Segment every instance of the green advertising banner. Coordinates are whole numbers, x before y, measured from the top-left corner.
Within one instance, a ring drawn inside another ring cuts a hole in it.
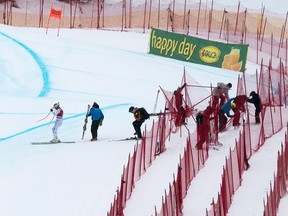
[[[164,31],[157,29],[152,29],[150,37],[150,47],[149,53],[162,56],[184,61],[216,67],[236,71],[244,71],[246,65],[248,49],[248,45],[238,44],[230,44],[207,40],[194,37],[182,34],[178,34]]]

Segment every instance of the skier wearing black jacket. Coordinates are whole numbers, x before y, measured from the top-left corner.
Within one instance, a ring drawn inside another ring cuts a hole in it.
[[[254,91],[253,90],[250,94],[251,99],[250,97],[247,101],[247,102],[252,103],[254,104],[255,108],[255,120],[256,124],[259,124],[260,122],[260,117],[259,115],[262,109],[262,105],[260,96]]]
[[[141,125],[145,122],[145,120],[149,118],[150,116],[147,112],[143,107],[139,108],[131,106],[129,109],[129,112],[134,114],[135,121],[132,123],[138,138],[141,139],[142,137],[141,129]]]

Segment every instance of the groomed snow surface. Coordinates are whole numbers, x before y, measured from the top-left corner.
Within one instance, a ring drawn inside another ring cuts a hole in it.
[[[106,215],[120,182],[123,166],[127,163],[129,153],[133,152],[136,141],[115,142],[114,139],[129,137],[134,133],[132,125],[133,117],[128,111],[129,106],[143,106],[151,113],[155,106],[156,95],[159,87],[172,91],[180,85],[184,66],[189,74],[201,85],[216,85],[217,81],[230,82],[237,86],[238,73],[163,58],[147,54],[149,34],[92,30],[62,29],[58,38],[56,30],[50,30],[47,35],[44,29],[20,28],[0,25],[0,98],[1,102],[0,117],[1,126],[0,137],[0,215],[11,216],[79,216]],[[251,168],[244,172],[242,186],[236,191],[228,216],[259,216],[263,214],[263,198],[265,198],[276,167],[276,155],[284,138],[285,128],[282,131],[268,140],[264,147],[250,159]],[[185,144],[185,138],[175,133],[166,145],[167,150],[158,158],[136,184],[131,197],[128,201],[124,213],[128,216],[147,216],[154,214],[154,205],[160,210],[161,198],[172,180]],[[238,136],[238,131],[232,130],[221,134],[220,141],[225,144],[219,151],[212,151],[206,165],[193,180],[184,203],[184,215],[205,215],[205,208],[209,209],[212,198],[216,196],[220,186],[222,163],[233,138]],[[95,100],[105,114],[103,125],[99,130],[99,136],[97,142],[90,142],[90,118],[84,140],[80,140],[88,103],[92,104]],[[76,141],[72,144],[30,145],[35,141],[48,141],[52,139],[52,114],[43,120],[55,102],[59,102],[64,111],[64,123],[59,129],[59,138],[64,141]],[[287,196],[281,200],[278,216],[288,216],[288,200]],[[161,93],[156,108],[157,112],[163,109],[165,101]],[[248,74],[254,73],[257,66],[248,62]],[[236,87],[231,90],[230,95],[235,97]],[[152,118],[145,123],[149,130]]]

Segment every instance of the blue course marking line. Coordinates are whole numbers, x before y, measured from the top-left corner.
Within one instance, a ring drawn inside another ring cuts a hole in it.
[[[25,45],[19,41],[2,32],[0,32],[1,35],[6,37],[22,47],[23,48],[29,53],[38,65],[41,71],[43,79],[44,84],[42,88],[42,89],[38,95],[38,97],[43,97],[47,95],[49,90],[49,83],[48,72],[46,69],[44,64],[40,58],[35,52]]]
[[[10,139],[17,136],[27,133],[34,130],[48,125],[55,122],[55,121],[47,123],[46,123],[33,127],[29,128],[25,130],[11,135],[6,137],[0,138],[0,142],[6,140]],[[104,110],[108,110],[123,107],[130,105],[129,103],[125,103],[123,104],[119,104],[108,106],[100,109]],[[67,120],[77,118],[81,116],[83,116],[87,114],[87,112],[83,112],[66,118],[63,118],[63,120]]]

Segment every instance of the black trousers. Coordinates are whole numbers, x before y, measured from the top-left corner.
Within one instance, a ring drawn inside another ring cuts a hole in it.
[[[226,127],[227,122],[228,120],[224,113],[225,112],[221,109],[220,108],[218,112],[219,122],[219,132],[223,131]]]
[[[259,115],[261,111],[261,109],[260,108],[256,108],[255,111],[255,117],[259,117]]]
[[[255,121],[256,123],[260,123],[260,115],[261,109],[260,108],[256,108],[255,113]]]
[[[133,123],[133,128],[134,126],[135,131],[137,134],[138,138],[142,138],[141,127],[141,126],[144,122],[146,120],[142,120],[138,121],[136,119]]]
[[[93,122],[92,120],[91,129],[92,139],[97,139],[98,134],[98,130],[100,121],[98,120],[94,120]]]

